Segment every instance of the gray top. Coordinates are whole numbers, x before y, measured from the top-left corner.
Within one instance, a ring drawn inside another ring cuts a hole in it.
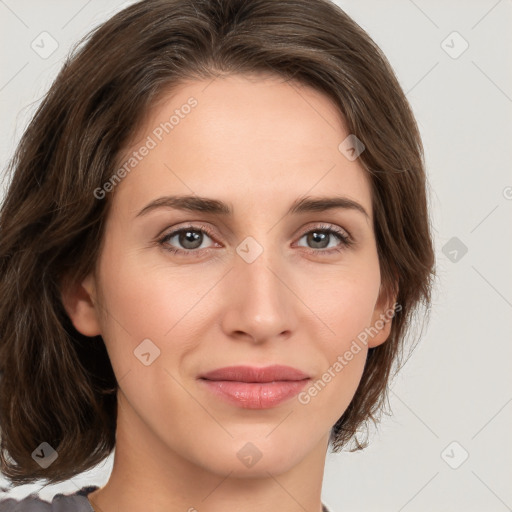
[[[51,503],[41,499],[33,493],[21,500],[17,500],[10,498],[0,501],[0,512],[95,512],[86,496],[100,487],[93,485],[83,487],[79,490],[72,494],[67,495],[60,493],[54,496]],[[324,504],[322,504],[322,512],[330,512]]]
[[[17,500],[10,498],[0,501],[0,512],[95,512],[86,496],[100,487],[93,485],[83,487],[74,493],[66,495],[61,493],[55,495],[51,502],[43,500],[33,493],[21,500]]]

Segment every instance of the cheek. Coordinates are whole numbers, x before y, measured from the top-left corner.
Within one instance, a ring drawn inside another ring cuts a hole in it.
[[[197,304],[211,286],[197,274],[179,278],[167,268],[145,268],[136,258],[125,255],[122,259],[106,261],[102,268],[102,300],[108,307],[108,313],[102,324],[103,337],[115,375],[124,399],[145,418],[156,422],[153,426],[157,431],[159,426],[171,424],[173,410],[189,410],[195,403],[179,384],[183,379],[181,375],[181,361],[197,344],[199,339],[194,329]],[[161,404],[168,404],[168,409],[163,409]]]
[[[200,319],[208,315],[205,310],[214,306],[201,298],[206,297],[213,284],[218,278],[191,266],[189,271],[179,268],[174,269],[165,263],[153,264],[144,264],[144,259],[135,253],[115,254],[114,243],[104,253],[109,256],[102,259],[99,280],[102,284],[101,291],[101,299],[103,315],[102,326],[103,337],[117,375],[122,375],[134,367],[138,369],[141,364],[134,356],[143,340],[149,339],[156,346],[147,345],[157,354],[164,356],[159,362],[178,360],[197,342],[194,332],[194,326],[200,325]]]
[[[379,287],[379,282],[366,282],[363,280],[357,283],[351,281],[342,283],[339,289],[333,292],[330,296],[329,308],[327,317],[336,341],[334,344],[329,344],[329,346],[337,351],[346,349],[347,344],[359,336],[364,330],[370,326],[375,306],[378,297]]]
[[[344,267],[331,269],[329,274],[317,275],[316,281],[310,276],[308,280],[308,289],[302,292],[311,306],[313,313],[322,321],[326,334],[319,339],[325,341],[324,352],[332,358],[333,354],[338,354],[340,350],[344,350],[348,343],[370,325],[378,297],[380,286],[380,273],[377,255],[375,254],[358,260],[355,264]],[[316,282],[315,288],[310,285]]]
[[[354,396],[363,373],[368,350],[365,333],[371,325],[373,312],[378,298],[380,283],[380,274],[376,255],[355,271],[353,266],[349,271],[337,273],[328,280],[322,280],[322,284],[308,294],[308,301],[314,305],[314,312],[322,321],[322,335],[313,336],[317,350],[323,355],[323,370],[309,388],[305,389],[299,400],[304,405],[311,403],[313,407],[326,411],[330,421],[334,423],[346,409]]]
[[[324,300],[322,319],[329,328],[326,335],[315,337],[315,346],[322,359],[322,368],[310,384],[298,397],[299,403],[322,424],[334,425],[347,409],[355,395],[363,373],[368,351],[368,347],[361,335],[370,324],[378,287],[369,284],[365,287],[361,286],[362,282],[356,283],[346,281],[343,286],[331,291],[329,300]],[[321,299],[316,297],[318,303]]]

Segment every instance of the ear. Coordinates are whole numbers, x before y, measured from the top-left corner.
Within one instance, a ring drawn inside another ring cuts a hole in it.
[[[101,329],[99,321],[98,309],[95,290],[95,280],[92,272],[80,283],[70,283],[66,281],[61,285],[61,297],[63,305],[72,323],[79,333],[91,337],[101,334]]]
[[[378,346],[385,342],[388,338],[390,334],[392,325],[392,318],[394,314],[396,301],[398,294],[398,290],[391,292],[381,285],[378,298],[373,312],[370,330],[372,334],[368,340],[368,347],[371,348]]]

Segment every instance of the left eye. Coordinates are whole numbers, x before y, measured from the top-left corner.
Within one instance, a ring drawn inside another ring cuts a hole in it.
[[[336,247],[338,247],[341,241],[341,245],[348,245],[348,237],[342,233],[329,228],[323,229],[313,229],[302,235],[301,239],[305,238],[310,245],[309,248],[320,249],[326,249]],[[328,244],[332,241],[337,241],[339,244],[330,245]]]

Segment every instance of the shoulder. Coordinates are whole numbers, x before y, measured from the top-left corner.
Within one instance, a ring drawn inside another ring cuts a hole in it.
[[[0,512],[52,512],[52,505],[48,502],[42,500],[34,495],[31,495],[19,500],[11,498],[5,499],[0,501]]]
[[[32,494],[20,500],[18,500],[11,498],[0,500],[0,512],[52,512],[52,504],[41,499],[34,494]]]
[[[0,512],[94,512],[87,498],[87,494],[98,488],[97,486],[86,486],[71,494],[67,494],[59,493],[54,496],[51,502],[46,501],[40,498],[34,493],[20,500],[9,498],[0,501]]]

